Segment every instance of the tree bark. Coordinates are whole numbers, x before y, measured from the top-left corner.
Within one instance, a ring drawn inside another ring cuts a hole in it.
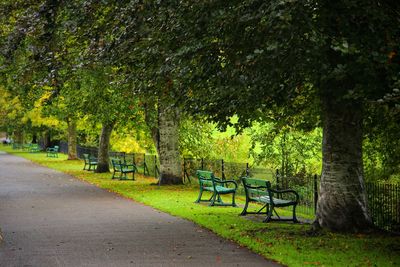
[[[22,130],[21,129],[17,129],[14,133],[14,138],[15,138],[14,142],[19,144],[23,144],[24,142],[24,134]]]
[[[98,157],[98,163],[95,172],[100,173],[109,172],[109,149],[110,139],[113,128],[115,124],[115,122],[108,122],[103,124],[99,142]]]
[[[367,209],[367,202],[365,186],[363,178],[362,147],[362,122],[363,118],[362,109],[362,104],[350,101],[337,102],[331,97],[323,97],[322,101],[324,112],[323,145],[322,151],[323,153],[323,159],[322,174],[320,186],[320,195],[318,201],[317,208],[316,223],[323,228],[326,228],[332,231],[349,232],[363,232],[371,229],[372,224],[370,216]]]
[[[68,125],[68,130],[67,128],[68,134],[68,160],[74,160],[78,159],[77,154],[77,125],[76,120],[72,119],[68,119],[67,123]]]
[[[180,115],[178,109],[174,107],[168,106],[160,101],[159,104],[159,109],[158,126],[159,132],[157,148],[160,162],[160,176],[159,183],[160,185],[167,184],[183,184],[182,171],[179,148],[179,127]]]
[[[43,135],[43,142],[44,148],[48,148],[51,144],[51,140],[50,131],[48,130],[46,130]]]
[[[37,144],[37,135],[35,132],[32,137],[32,142],[33,144]]]

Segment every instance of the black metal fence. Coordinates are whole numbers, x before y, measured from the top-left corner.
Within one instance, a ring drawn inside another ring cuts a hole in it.
[[[228,177],[231,179],[239,180],[241,177],[246,175],[248,170],[248,163],[237,163],[225,162],[223,159],[219,160],[211,160],[200,158],[202,159],[188,158],[183,158],[183,164],[184,180],[189,181],[196,176],[196,170],[212,170],[216,176],[225,179]]]
[[[130,153],[111,151],[109,153],[110,158],[117,158],[122,159],[127,162],[135,164],[138,170],[138,173],[142,174],[146,176],[157,177],[159,176],[159,163],[158,159],[156,155],[149,155],[141,153]],[[98,147],[86,147],[77,145],[77,154],[78,158],[83,159],[83,154],[88,154],[97,157],[98,155]],[[64,153],[68,153],[63,151],[62,151]]]
[[[400,233],[400,185],[398,184],[369,183],[366,183],[366,187],[368,200],[369,210],[370,214],[375,225],[382,229],[386,230]]]
[[[66,142],[61,141],[59,144],[59,150],[61,153],[68,154],[68,143]]]

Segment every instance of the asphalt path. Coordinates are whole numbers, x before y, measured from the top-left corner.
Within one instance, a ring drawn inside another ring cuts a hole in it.
[[[232,242],[221,238],[211,232],[183,219],[172,216],[76,179],[70,176],[38,165],[19,157],[0,152],[0,225],[2,240],[0,246],[0,266],[36,266],[40,267],[51,266],[209,266],[280,266],[266,259]]]

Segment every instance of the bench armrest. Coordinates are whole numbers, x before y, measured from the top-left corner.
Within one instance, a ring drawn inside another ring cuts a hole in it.
[[[236,190],[238,186],[238,185],[236,181],[232,180],[225,180],[215,179],[215,182],[221,184],[234,184],[235,188]]]
[[[269,189],[271,192],[279,194],[284,193],[289,193],[294,194],[296,198],[296,202],[297,202],[299,201],[299,197],[298,193],[294,190],[290,189],[283,190]]]
[[[135,164],[121,164],[125,167],[131,167],[135,170],[137,170],[137,168]]]

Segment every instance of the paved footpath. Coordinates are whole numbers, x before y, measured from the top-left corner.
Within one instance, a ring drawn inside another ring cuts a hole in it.
[[[121,197],[78,180],[65,174],[39,166],[27,160],[0,152],[0,226],[4,240],[0,246],[0,266],[36,266],[40,267],[55,266],[187,266],[279,266],[275,263],[267,260],[231,242],[220,238],[214,234],[190,222],[158,211],[152,208]]]

